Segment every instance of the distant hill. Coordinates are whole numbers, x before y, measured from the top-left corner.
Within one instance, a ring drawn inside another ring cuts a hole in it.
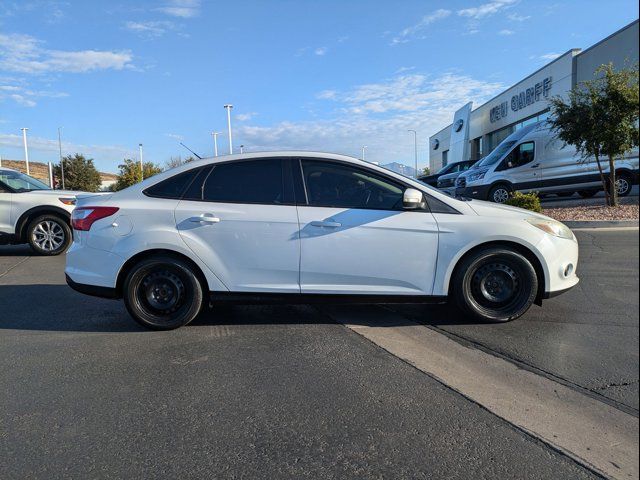
[[[409,177],[414,177],[416,172],[415,168],[396,162],[385,164],[380,166]]]
[[[49,175],[48,166],[46,163],[29,161],[30,172],[30,176],[42,181],[47,184],[49,184]],[[26,165],[25,161],[2,159],[1,167],[17,170],[26,174]],[[103,184],[117,181],[117,175],[109,173],[100,172],[101,181]]]

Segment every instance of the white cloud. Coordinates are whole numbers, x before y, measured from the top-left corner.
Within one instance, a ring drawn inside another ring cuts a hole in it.
[[[246,112],[248,113],[243,113],[235,115],[235,119],[242,122],[250,120],[256,116],[258,114],[255,112]]]
[[[181,135],[172,133],[168,133],[164,135],[166,136],[173,139],[177,141],[181,141],[185,138]]]
[[[542,60],[553,60],[561,56],[561,54],[560,53],[550,52],[539,56],[538,58]]]
[[[439,20],[446,18],[451,15],[452,11],[445,9],[438,9],[422,18],[418,23],[404,29],[396,36],[392,39],[391,44],[394,45],[407,42],[414,38],[427,28],[426,27]]]
[[[509,36],[514,34],[516,33],[512,30],[507,29],[503,29],[498,32],[499,35],[505,36]]]
[[[153,38],[162,36],[169,30],[173,30],[175,27],[173,23],[168,21],[145,21],[141,22],[129,21],[125,23],[125,28],[130,31],[137,34],[142,37],[149,38]]]
[[[0,85],[0,101],[7,99],[13,100],[17,104],[28,107],[33,107],[37,105],[37,98],[58,98],[67,97],[69,94],[62,92],[55,92],[43,90],[34,90],[18,85]]]
[[[452,121],[453,112],[468,101],[483,102],[504,88],[502,84],[476,80],[464,75],[447,73],[437,77],[416,74],[398,76],[379,83],[360,85],[346,91],[325,90],[316,96],[321,99],[336,102],[335,114],[330,118],[301,122],[282,121],[270,126],[239,125],[235,130],[237,138],[254,150],[296,149],[329,151],[359,156],[361,145],[368,145],[367,154],[369,160],[384,163],[397,160],[413,164],[413,140],[406,130],[413,129],[418,131],[420,163],[425,164],[428,136]]]
[[[314,50],[314,54],[318,56],[324,56],[327,52],[328,51],[327,47],[319,47]]]
[[[491,2],[479,5],[478,7],[474,7],[458,10],[457,13],[460,16],[467,17],[478,20],[494,15],[500,11],[513,5],[517,0],[496,0]]]
[[[73,51],[49,50],[41,47],[41,42],[29,35],[13,34],[0,34],[0,69],[14,72],[35,74],[49,72],[62,72],[81,73],[109,69],[120,70],[133,67],[132,62],[133,57],[130,51],[107,51],[89,50]]]
[[[200,11],[200,0],[170,0],[161,7],[155,9],[170,16],[182,18],[191,18],[197,16]]]
[[[129,149],[121,146],[113,145],[94,145],[80,144],[62,141],[63,154],[74,153],[81,153],[91,158],[92,157],[98,160],[106,159],[113,160],[120,160],[125,157],[135,155],[135,149]],[[40,152],[58,152],[58,142],[57,138],[51,139],[29,135],[28,143],[30,151],[32,150]],[[22,135],[18,134],[4,134],[0,133],[0,147],[17,148],[22,149]]]
[[[522,22],[532,17],[528,16],[527,16],[516,13],[512,13],[507,16],[508,19],[512,21],[518,22]]]

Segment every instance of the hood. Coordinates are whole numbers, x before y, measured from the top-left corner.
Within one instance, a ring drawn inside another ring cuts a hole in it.
[[[441,175],[438,180],[454,179],[466,172],[453,172],[455,173],[444,174],[446,175]]]
[[[535,217],[548,220],[554,220],[549,217],[524,209],[506,205],[497,204],[492,202],[477,200],[471,200],[466,203],[480,216],[487,217],[508,217],[516,219],[524,219],[532,217]]]

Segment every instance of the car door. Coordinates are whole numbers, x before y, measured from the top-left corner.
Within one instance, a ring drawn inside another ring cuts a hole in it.
[[[536,190],[539,185],[541,180],[540,169],[541,164],[538,157],[535,146],[535,142],[532,140],[517,144],[508,155],[503,160],[497,170],[502,172],[508,181],[513,185],[515,190],[528,191]]]
[[[3,184],[0,177],[0,232],[8,234],[14,234],[13,225],[11,221],[11,214],[12,200],[13,194],[7,186]]]
[[[194,181],[175,209],[176,224],[182,238],[188,247],[216,274],[229,290],[236,292],[270,292],[299,293],[299,248],[297,211],[294,202],[289,170],[285,168],[287,160],[279,158],[262,158],[218,163],[207,169]]]
[[[409,211],[402,209],[402,197],[405,187],[401,182],[367,168],[340,162],[318,159],[301,159],[294,169],[300,226],[300,283],[302,293],[370,294],[391,295],[430,295],[433,287],[438,246],[438,226],[429,210]]]

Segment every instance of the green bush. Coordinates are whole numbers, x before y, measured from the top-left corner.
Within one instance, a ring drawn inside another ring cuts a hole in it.
[[[542,212],[542,207],[537,193],[532,193],[526,194],[519,192],[514,192],[512,196],[505,203],[508,205],[517,207],[529,210],[538,213]]]

